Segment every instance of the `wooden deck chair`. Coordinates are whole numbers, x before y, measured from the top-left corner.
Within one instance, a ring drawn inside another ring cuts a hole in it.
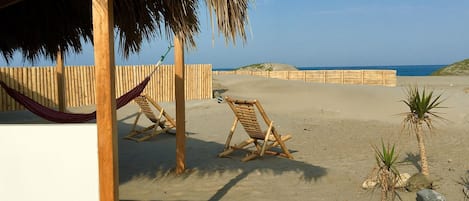
[[[136,118],[131,131],[128,135],[123,138],[125,139],[132,140],[140,142],[147,140],[157,135],[168,131],[168,130],[176,127],[176,123],[174,119],[155,101],[149,97],[145,95],[140,95],[133,100],[137,103],[140,108],[140,110]],[[142,129],[136,129],[136,126],[140,118],[142,113],[153,123],[152,125]],[[149,106],[152,105],[156,112],[158,110],[158,116],[155,115],[154,110]]]
[[[269,154],[280,155],[292,159],[293,157],[287,148],[284,142],[292,138],[290,135],[279,135],[273,125],[273,121],[270,120],[258,100],[249,101],[247,100],[236,100],[229,97],[225,97],[225,100],[233,111],[235,115],[235,119],[225,144],[224,151],[217,155],[223,157],[228,155],[238,149],[245,149],[245,147],[253,143],[256,148],[255,152],[251,150],[249,154],[241,160],[245,162],[265,154]],[[243,126],[249,138],[237,145],[231,146],[230,143],[238,122]],[[267,129],[266,131],[262,131],[259,122],[258,123],[255,107],[266,125]],[[280,145],[282,152],[275,152],[270,149],[277,146]]]

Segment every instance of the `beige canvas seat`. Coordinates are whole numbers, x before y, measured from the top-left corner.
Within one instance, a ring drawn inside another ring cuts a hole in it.
[[[268,117],[258,100],[236,100],[229,97],[225,97],[225,100],[233,111],[235,115],[235,119],[225,144],[224,151],[217,155],[223,157],[228,155],[238,149],[245,149],[245,147],[252,144],[255,146],[255,150],[248,150],[250,153],[241,160],[245,162],[265,154],[280,155],[292,159],[293,157],[285,145],[285,141],[291,139],[291,135],[279,135],[272,122]],[[237,126],[238,122],[243,126],[245,131],[249,137],[248,139],[236,145],[231,146],[231,140]],[[267,130],[263,131],[257,119],[257,116],[256,112],[261,116]],[[277,152],[270,149],[277,146],[280,146],[281,152]]]
[[[159,134],[167,132],[168,130],[176,127],[176,123],[174,119],[155,101],[149,97],[145,95],[140,95],[133,100],[137,103],[140,108],[134,123],[131,131],[128,135],[124,137],[124,139],[133,140],[139,142],[147,140]],[[143,113],[153,124],[143,129],[136,129],[138,121]],[[157,117],[154,112],[154,111],[158,112]]]

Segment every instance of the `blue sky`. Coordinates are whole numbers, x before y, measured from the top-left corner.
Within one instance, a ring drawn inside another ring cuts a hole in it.
[[[186,63],[210,63],[215,68],[233,68],[254,63],[271,62],[285,63],[300,67],[313,66],[358,66],[381,65],[410,65],[449,64],[469,57],[469,1],[465,0],[354,0],[330,0],[316,1],[294,0],[256,0],[251,6],[249,13],[250,23],[247,42],[243,44],[239,39],[236,45],[230,44],[226,45],[224,39],[215,32],[215,40],[212,42],[212,31],[209,25],[209,18],[203,5],[200,9],[201,32],[196,38],[197,48],[185,52]],[[133,55],[127,60],[122,59],[116,45],[116,65],[148,64],[156,63],[170,41],[163,39],[155,39],[144,44],[142,52]],[[83,53],[67,55],[65,65],[93,65],[93,50],[91,45],[87,43]],[[9,66],[31,66],[17,54]],[[43,59],[34,65],[54,65],[54,62]],[[170,53],[165,63],[173,64],[173,54]],[[0,57],[0,66],[7,66],[6,62]]]

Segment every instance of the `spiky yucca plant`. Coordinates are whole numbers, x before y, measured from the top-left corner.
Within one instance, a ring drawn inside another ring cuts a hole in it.
[[[406,116],[403,122],[403,128],[410,128],[409,130],[415,133],[417,138],[420,155],[421,167],[422,174],[428,176],[429,174],[429,169],[426,154],[424,142],[424,134],[423,125],[425,124],[429,130],[433,129],[432,118],[444,119],[433,110],[440,108],[444,108],[439,105],[444,101],[441,99],[441,95],[435,95],[433,91],[427,92],[425,88],[421,90],[416,86],[414,87],[409,87],[407,93],[407,100],[402,100],[408,107],[410,111],[405,113]]]
[[[469,200],[469,174],[465,174],[467,175],[465,176],[460,178],[460,181],[456,182],[459,184],[463,186],[463,191],[462,189],[464,196],[464,201],[465,201]],[[469,171],[467,172],[469,173]]]
[[[376,145],[372,146],[375,153],[376,162],[378,167],[377,174],[378,182],[380,186],[381,190],[381,201],[394,200],[397,194],[395,187],[399,179],[400,174],[397,168],[397,161],[399,154],[396,152],[394,143],[392,146],[389,144],[385,145],[383,141],[380,150]]]

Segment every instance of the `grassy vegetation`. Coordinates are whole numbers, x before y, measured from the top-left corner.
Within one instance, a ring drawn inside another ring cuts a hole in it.
[[[390,144],[385,145],[383,141],[382,144],[381,149],[377,146],[372,146],[375,152],[375,156],[378,169],[377,173],[378,183],[380,184],[381,192],[381,201],[395,200],[396,197],[400,198],[396,191],[395,187],[398,181],[400,174],[397,168],[397,160],[399,156],[395,149],[395,145],[393,143],[392,147]]]
[[[469,75],[469,59],[465,59],[465,60],[457,62],[445,67],[438,70],[431,74],[434,76],[445,75]]]
[[[234,70],[245,70],[249,69],[252,70],[260,70],[271,71],[273,70],[272,67],[267,67],[262,63],[256,63],[258,64],[253,64],[245,66],[240,67]]]
[[[261,63],[256,63],[258,64],[253,64],[244,66],[237,68],[237,70],[249,68],[255,68],[259,69],[264,67],[263,66]]]

